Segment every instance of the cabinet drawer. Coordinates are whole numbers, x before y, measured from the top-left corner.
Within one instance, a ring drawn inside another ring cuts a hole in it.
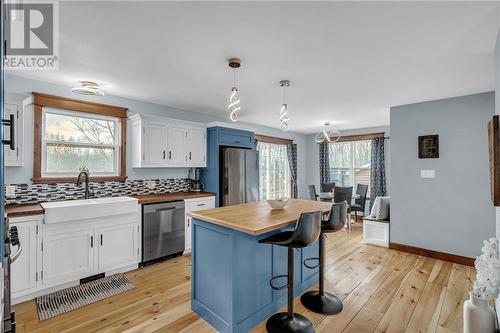
[[[215,199],[214,197],[211,197],[207,198],[201,199],[194,201],[187,201],[185,207],[185,211],[188,212],[199,210],[214,208],[215,208]]]
[[[220,143],[224,145],[228,145],[246,147],[250,148],[254,147],[254,142],[253,133],[249,132],[240,131],[234,132],[222,130],[220,134]]]

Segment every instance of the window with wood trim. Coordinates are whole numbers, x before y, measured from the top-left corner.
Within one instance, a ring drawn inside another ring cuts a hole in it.
[[[42,108],[42,177],[58,177],[73,176],[83,169],[88,169],[91,174],[97,176],[119,176],[120,170],[120,125],[119,118],[81,112],[50,108]]]
[[[35,135],[33,183],[48,183],[74,181],[78,173],[84,169],[88,170],[93,181],[126,180],[126,149],[125,145],[126,131],[126,109],[99,104],[34,93],[35,99]]]

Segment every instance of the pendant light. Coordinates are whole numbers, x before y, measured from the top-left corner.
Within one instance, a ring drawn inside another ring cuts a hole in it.
[[[286,101],[286,90],[290,85],[290,81],[288,80],[282,80],[281,82],[280,80],[280,85],[283,89],[283,102],[280,113],[280,129],[283,131],[288,131],[289,127],[288,122],[290,119],[288,116],[288,107]]]
[[[241,65],[240,59],[236,58],[231,58],[228,62],[229,67],[233,69],[233,86],[231,90],[231,94],[229,100],[228,108],[229,114],[229,118],[234,122],[238,121],[239,117],[239,111],[241,110],[240,103],[239,91],[236,85],[236,71]]]
[[[315,136],[315,140],[317,143],[321,143],[325,142],[330,143],[334,143],[338,141],[341,137],[341,135],[339,131],[334,130],[330,130],[329,128],[331,124],[330,122],[325,122],[324,124],[325,128],[319,133]]]

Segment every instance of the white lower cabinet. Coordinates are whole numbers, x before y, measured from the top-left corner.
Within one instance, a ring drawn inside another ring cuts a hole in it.
[[[140,210],[138,205],[138,212],[95,219],[89,219],[64,223],[50,224],[43,223],[43,215],[9,219],[10,226],[16,226],[22,246],[22,253],[12,265],[12,272],[11,276],[13,304],[28,300],[41,295],[70,286],[79,284],[80,279],[102,273],[109,274],[126,271],[137,268],[141,257],[140,252]]]
[[[24,218],[12,219],[10,222],[10,227],[17,227],[19,239],[22,245],[22,251],[16,261],[12,263],[11,270],[11,275],[16,278],[11,279],[11,290],[13,294],[19,294],[36,287],[38,282],[37,259],[37,236],[36,238],[37,223],[42,217],[31,217],[29,218]]]
[[[192,231],[191,217],[188,216],[187,213],[199,210],[215,208],[215,199],[214,195],[209,197],[198,198],[190,199],[185,199],[185,211],[186,215],[185,220],[185,253],[191,252],[191,229]]]
[[[137,261],[138,253],[138,224],[126,224],[124,225],[112,226],[100,228],[97,229],[98,233],[99,263],[99,270],[110,270],[131,262]]]
[[[94,269],[94,247],[96,246],[94,238],[94,229],[88,229],[58,234],[50,234],[42,236],[42,279],[44,284],[64,283],[87,276],[93,275]]]

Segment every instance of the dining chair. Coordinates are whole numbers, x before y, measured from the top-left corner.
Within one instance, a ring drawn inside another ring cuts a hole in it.
[[[335,187],[335,182],[332,182],[328,183],[321,183],[320,186],[320,192],[332,192],[334,187]]]
[[[348,205],[348,215],[347,228],[351,231],[351,227],[350,208],[352,200],[352,195],[353,187],[343,187],[335,186],[333,189],[334,196],[333,201],[335,203],[340,203],[346,201]]]
[[[318,196],[316,192],[315,185],[307,185],[308,194],[309,198],[309,200],[317,201],[318,200]]]
[[[334,196],[334,203],[340,203],[344,201],[346,201],[350,207],[351,204],[353,187],[344,187],[334,186],[333,190]]]
[[[368,188],[368,185],[362,184],[358,184],[357,186],[356,193],[359,197],[355,199],[355,203],[351,205],[351,212],[354,212],[355,217],[355,221],[358,214],[356,213],[361,212],[362,217],[363,216],[364,216],[366,201]]]

